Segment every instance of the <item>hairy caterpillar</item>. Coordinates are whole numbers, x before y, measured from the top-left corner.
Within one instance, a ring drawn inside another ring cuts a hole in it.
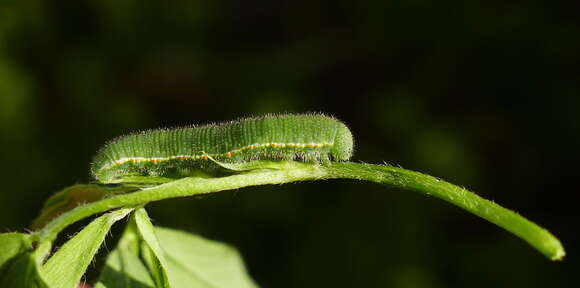
[[[176,178],[189,176],[199,172],[209,171],[213,168],[217,168],[216,161],[233,164],[264,160],[274,161],[293,160],[308,162],[345,161],[353,155],[353,137],[347,126],[334,118],[319,114],[284,114],[242,119],[225,123],[169,129],[152,130],[120,137],[111,141],[101,148],[94,158],[91,168],[92,176],[101,183],[112,183],[123,182],[127,176],[156,176]]]

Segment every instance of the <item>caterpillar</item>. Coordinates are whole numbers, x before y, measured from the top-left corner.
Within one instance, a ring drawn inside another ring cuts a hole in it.
[[[218,162],[238,164],[264,160],[271,161],[294,161],[326,163],[330,161],[344,161],[351,158],[353,151],[353,137],[348,127],[337,119],[320,114],[283,114],[241,119],[223,123],[167,129],[150,130],[119,137],[105,144],[96,154],[91,165],[91,174],[96,181],[102,183],[120,183],[133,176],[181,178],[194,175],[198,172],[207,172],[219,167]]]

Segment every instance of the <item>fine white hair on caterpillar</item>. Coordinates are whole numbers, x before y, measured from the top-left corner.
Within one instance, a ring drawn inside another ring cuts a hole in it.
[[[121,183],[128,176],[156,176],[178,178],[190,176],[198,172],[209,173],[220,166],[217,162],[240,164],[255,161],[291,161],[314,162],[344,161],[351,158],[353,151],[353,137],[347,126],[337,119],[321,114],[282,114],[240,119],[224,123],[168,129],[160,129],[145,131],[116,138],[102,147],[96,155],[91,166],[92,176],[100,183]]]

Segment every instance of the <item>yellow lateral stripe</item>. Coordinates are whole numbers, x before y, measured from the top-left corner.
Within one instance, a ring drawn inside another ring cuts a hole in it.
[[[318,148],[335,145],[332,143],[266,143],[262,144],[251,144],[232,151],[221,154],[217,154],[211,155],[207,154],[201,155],[179,155],[167,157],[124,157],[114,161],[109,164],[102,167],[99,170],[109,169],[127,163],[132,163],[149,162],[156,163],[173,160],[186,160],[209,159],[209,157],[231,157],[243,151],[248,150],[271,147],[269,148]]]

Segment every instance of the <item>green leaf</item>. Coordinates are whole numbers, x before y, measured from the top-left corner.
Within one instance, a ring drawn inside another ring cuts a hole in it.
[[[139,256],[140,254],[140,237],[136,231],[135,227],[129,225],[125,231],[115,250],[109,254],[104,268],[95,287],[96,288],[154,288],[155,284],[147,268]]]
[[[116,249],[109,255],[104,269],[95,288],[136,288],[163,287],[164,283],[155,285],[154,277],[160,267],[165,267],[172,288],[227,288],[231,287],[242,288],[253,288],[257,287],[247,274],[243,262],[235,249],[227,245],[187,233],[165,228],[153,227],[150,222],[144,210],[135,214],[135,222],[128,226]],[[142,230],[148,231],[148,236],[154,239],[144,240]],[[149,246],[149,242],[155,242],[159,245],[155,250]],[[162,264],[156,268],[149,267],[148,262]],[[142,225],[144,229],[136,227]],[[157,255],[162,255],[160,260]]]
[[[18,255],[6,266],[0,278],[0,287],[21,288],[47,288],[49,287],[43,279],[39,272],[39,268],[37,257],[34,253],[25,252]],[[59,287],[58,285],[53,287]]]
[[[21,233],[4,233],[0,235],[0,272],[6,263],[19,254],[29,251],[32,251],[32,243],[30,239],[30,235]]]
[[[160,246],[152,224],[144,208],[139,208],[133,213],[136,226],[139,233],[144,241],[142,246],[142,254],[152,274],[156,284],[156,287],[171,288],[167,270],[167,261],[165,260],[164,253]]]
[[[0,235],[0,287],[28,288],[33,287],[48,287],[39,272],[39,263],[37,253],[32,251],[32,242],[30,234],[16,233],[5,233]]]
[[[219,242],[208,240],[198,236],[183,232],[165,228],[156,227],[155,232],[164,250],[170,277],[171,284],[173,288],[187,288],[191,287],[202,288],[253,288],[257,286],[248,275],[243,262],[238,252],[230,246]]]
[[[122,209],[104,215],[93,221],[67,242],[53,255],[41,269],[43,275],[51,287],[68,288],[74,288],[80,280],[98,250],[111,227],[115,222],[125,217],[125,216],[134,209]]]
[[[135,211],[134,216],[135,223],[142,240],[141,251],[142,257],[147,264],[156,283],[156,287],[172,287],[176,288],[197,287],[202,288],[241,287],[256,287],[245,271],[244,265],[236,250],[224,244],[207,240],[197,236],[173,230],[153,227],[145,209],[141,208]]]
[[[151,277],[147,268],[138,256],[123,248],[115,250],[109,254],[107,262],[101,274],[99,281],[94,288],[152,288],[156,287]]]

